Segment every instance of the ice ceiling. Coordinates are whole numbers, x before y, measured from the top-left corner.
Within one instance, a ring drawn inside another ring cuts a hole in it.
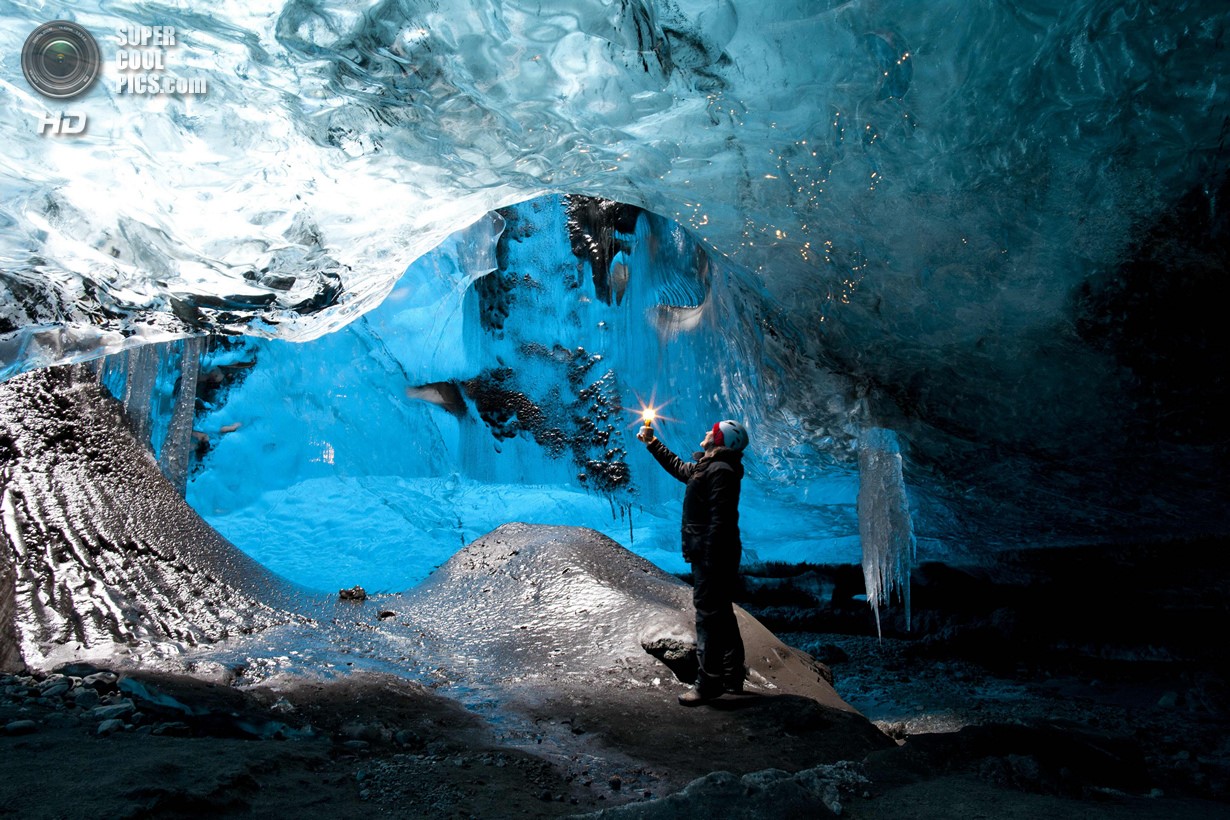
[[[681,223],[728,272],[728,296],[701,305],[711,326],[732,328],[725,390],[757,404],[762,446],[804,448],[819,460],[843,458],[862,424],[899,432],[911,482],[972,530],[1008,523],[1038,536],[1226,531],[1227,323],[1219,316],[1225,271],[1230,12],[1220,0],[1153,5],[1141,2],[585,2],[225,2],[0,4],[0,366],[4,375],[203,331],[308,340],[339,328],[377,305],[412,262],[492,210],[548,194],[588,194],[630,204]],[[54,103],[37,95],[21,76],[21,44],[38,23],[70,18],[97,36],[106,63],[101,81],[84,98]],[[168,73],[207,81],[207,94],[143,96],[118,93],[114,31],[129,25],[173,26],[177,43],[163,50]],[[51,110],[88,117],[83,135],[38,135],[36,123]]]

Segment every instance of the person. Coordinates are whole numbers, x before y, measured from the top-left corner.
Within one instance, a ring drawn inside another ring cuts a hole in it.
[[[638,436],[661,466],[672,476],[685,484],[681,529],[683,558],[692,566],[699,668],[696,683],[678,698],[682,705],[693,706],[719,697],[725,692],[742,693],[744,676],[744,649],[733,606],[742,551],[738,507],[743,470],[742,457],[749,438],[743,426],[735,420],[718,421],[705,435],[693,462],[685,462],[655,437],[652,427],[645,424]]]

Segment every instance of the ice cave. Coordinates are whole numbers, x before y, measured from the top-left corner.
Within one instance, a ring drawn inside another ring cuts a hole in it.
[[[0,2],[0,738],[6,776],[0,797],[23,816],[331,816],[347,809],[416,817],[503,816],[1212,817],[1230,804],[1230,604],[1230,340],[1222,314],[1230,249],[1230,9],[1218,1],[895,0],[293,0]],[[698,677],[693,568],[679,551],[684,492],[637,440],[647,409],[659,439],[686,459],[721,418],[745,424],[736,617],[747,648],[746,689],[687,711],[674,698]],[[78,772],[100,756],[128,762],[107,776]]]

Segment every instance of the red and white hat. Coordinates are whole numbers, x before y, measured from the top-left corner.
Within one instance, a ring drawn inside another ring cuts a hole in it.
[[[746,430],[739,422],[732,420],[724,420],[715,423],[712,430],[713,440],[716,445],[738,451],[742,451],[747,445],[749,440]]]

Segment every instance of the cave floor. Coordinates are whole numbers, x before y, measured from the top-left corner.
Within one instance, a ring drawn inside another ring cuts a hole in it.
[[[1173,818],[1230,816],[1230,730],[1223,679],[1208,670],[1124,662],[1074,663],[1065,658],[1050,665],[1034,662],[989,667],[932,644],[922,651],[918,641],[873,637],[810,633],[779,635],[788,642],[813,651],[822,645],[843,659],[832,664],[837,692],[901,745],[898,751],[874,754],[866,761],[872,799],[847,802],[844,815],[856,818],[1009,818],[1042,817]]]
[[[120,683],[83,694],[48,676],[0,675],[0,814],[28,818],[252,816],[322,818],[353,812],[379,817],[559,817],[603,811],[622,818],[827,816],[821,805],[790,803],[739,780],[708,791],[693,786],[718,767],[741,776],[776,768],[821,771],[843,816],[855,818],[1197,818],[1230,816],[1230,695],[1225,668],[1229,550],[1216,546],[1184,552],[1190,559],[1176,565],[1167,549],[1114,553],[1129,573],[1096,588],[1084,582],[1082,552],[1030,553],[1028,573],[1006,558],[999,574],[937,566],[916,568],[913,630],[887,616],[884,639],[877,639],[865,603],[851,608],[842,590],[857,586],[858,567],[793,569],[789,580],[748,574],[743,606],[779,637],[830,666],[838,694],[892,739],[849,752],[850,764],[817,765],[843,756],[812,757],[834,733],[832,719],[781,697],[721,698],[719,706],[684,709],[672,701],[682,687],[663,666],[661,692],[599,687],[506,719],[499,710],[469,709],[423,684],[376,673],[354,673],[328,680],[301,677],[248,687],[148,672],[126,672],[149,688],[110,725],[96,709],[121,702]],[[1088,563],[1106,578],[1107,557],[1094,551]],[[80,679],[92,670],[67,671]]]
[[[157,714],[109,734],[99,734],[99,720],[51,697],[34,697],[39,680],[5,675],[0,700],[0,751],[6,774],[0,782],[0,813],[24,818],[242,816],[336,817],[340,811],[392,817],[556,817],[622,806],[642,817],[675,816],[655,808],[655,799],[676,789],[666,773],[579,745],[570,753],[558,743],[559,727],[544,727],[539,749],[531,736],[511,745],[489,721],[418,685],[383,676],[358,674],[331,681],[316,680],[248,690],[172,676],[140,675],[152,689],[190,707],[198,717],[184,723]],[[1067,670],[990,669],[970,661],[928,657],[914,641],[809,633],[784,636],[846,658],[833,664],[839,693],[902,745],[866,756],[860,769],[871,783],[842,793],[842,815],[855,818],[1226,817],[1227,722],[1194,700],[1193,689],[1160,678],[1108,681]],[[655,715],[654,735],[704,746],[705,709],[678,709]],[[749,727],[746,758],[729,758],[737,774],[765,767],[761,748],[789,741],[754,735]]]

